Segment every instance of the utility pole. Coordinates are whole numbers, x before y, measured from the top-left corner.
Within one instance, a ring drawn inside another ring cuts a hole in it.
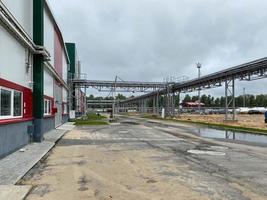
[[[243,107],[246,107],[246,95],[245,86],[243,89]]]
[[[112,116],[113,120],[115,117],[115,113],[116,99],[115,93],[116,91],[117,78],[118,78],[116,74],[114,85],[113,92],[113,99],[112,112]]]
[[[201,96],[200,91],[201,89],[199,85],[198,94],[198,110],[200,115],[201,111],[201,99],[200,94]],[[202,66],[201,63],[198,62],[196,65],[197,65],[198,73],[198,80],[200,78],[201,74],[200,70]]]

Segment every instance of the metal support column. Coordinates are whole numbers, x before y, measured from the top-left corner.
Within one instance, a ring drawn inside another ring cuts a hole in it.
[[[178,114],[177,114],[179,118],[181,114],[180,105],[180,93],[179,91],[177,95],[178,103]]]
[[[141,102],[142,102],[141,109],[142,110],[141,113],[144,113],[144,99],[142,99]]]
[[[85,85],[85,91],[84,89],[85,93],[85,96],[84,99],[85,97],[84,102],[84,114],[88,113],[87,112],[87,88]]]
[[[147,107],[147,101],[149,100],[145,99],[144,100],[144,113],[147,113],[148,112]]]
[[[170,116],[170,95],[169,86],[167,85],[166,89],[167,91],[165,95],[165,115],[166,117]]]
[[[235,100],[235,81],[234,77],[231,78],[225,81],[225,121],[236,121],[236,117]],[[232,108],[232,112],[230,115],[229,109]]]
[[[173,91],[171,99],[171,105],[172,111],[171,114],[172,112],[172,117],[175,117],[175,94]]]
[[[44,110],[44,97],[43,99],[44,91],[44,56],[40,54],[34,54],[33,57],[33,83],[34,81],[33,90],[33,105],[34,127],[34,131],[33,138],[34,142],[40,142],[43,140],[44,128],[43,129],[44,124],[43,120]],[[36,45],[43,46],[44,44],[44,0],[34,0],[33,3],[33,40]]]
[[[156,96],[153,96],[153,113],[155,116],[156,112]]]
[[[156,113],[159,114],[160,113],[159,102],[159,93],[157,93],[156,100]]]

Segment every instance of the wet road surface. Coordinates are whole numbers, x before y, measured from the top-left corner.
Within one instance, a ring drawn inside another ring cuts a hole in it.
[[[66,199],[94,199],[143,200],[202,199],[254,199],[267,199],[267,162],[266,147],[260,146],[230,143],[199,137],[192,134],[193,126],[181,124],[175,127],[164,124],[148,122],[144,119],[123,118],[119,123],[110,126],[84,127],[78,127],[64,136],[50,154],[46,160],[28,174],[24,179],[23,184],[29,184],[35,187],[26,199]]]

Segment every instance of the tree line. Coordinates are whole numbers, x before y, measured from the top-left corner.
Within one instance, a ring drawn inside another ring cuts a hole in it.
[[[267,107],[267,95],[262,94],[258,95],[248,94],[244,96],[242,95],[236,97],[235,100],[236,107]],[[225,105],[225,98],[224,96],[218,97],[214,97],[210,95],[202,94],[200,100],[201,98],[201,102],[205,104],[205,107],[224,107]],[[193,102],[198,101],[198,96],[191,96],[187,93],[182,101],[178,100],[178,96],[175,96],[175,106],[177,107],[179,104],[179,102]],[[115,98],[108,96],[110,97],[96,97],[93,95],[87,96],[87,100],[112,100]],[[121,94],[119,94],[115,96],[116,100],[123,100],[127,99],[127,97]],[[159,99],[159,105],[160,107],[164,106],[165,101],[163,96],[162,95]],[[148,106],[151,107],[153,106],[153,101],[151,100],[149,101],[148,102]],[[104,106],[92,106],[98,108]]]
[[[91,95],[87,97],[87,100],[114,100],[114,97],[110,96],[105,97],[97,96],[96,97],[93,95]],[[121,94],[119,94],[115,96],[115,99],[118,100],[126,100],[127,98],[127,97]]]
[[[248,94],[246,96],[242,95],[235,97],[235,103],[236,107],[267,107],[267,95],[262,94],[258,95]],[[207,95],[203,94],[200,99],[203,104],[204,102],[206,108],[207,107],[224,107],[225,105],[225,97],[221,96],[222,97],[216,97],[216,98],[210,95]],[[187,94],[184,98],[183,101],[184,102],[188,102],[192,101],[193,102],[198,101],[198,96],[191,96]]]

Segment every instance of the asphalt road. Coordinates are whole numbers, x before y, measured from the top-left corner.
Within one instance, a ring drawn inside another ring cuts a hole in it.
[[[45,199],[54,200],[94,199],[105,200],[110,199],[123,200],[176,200],[226,199],[241,200],[254,199],[267,199],[267,162],[266,147],[255,146],[231,143],[209,139],[200,138],[191,134],[192,126],[179,124],[174,127],[167,124],[153,123],[143,119],[124,118],[117,123],[109,126],[79,127],[65,135],[42,164],[32,170],[25,178],[23,184],[30,184],[35,187],[26,199],[31,200]]]

